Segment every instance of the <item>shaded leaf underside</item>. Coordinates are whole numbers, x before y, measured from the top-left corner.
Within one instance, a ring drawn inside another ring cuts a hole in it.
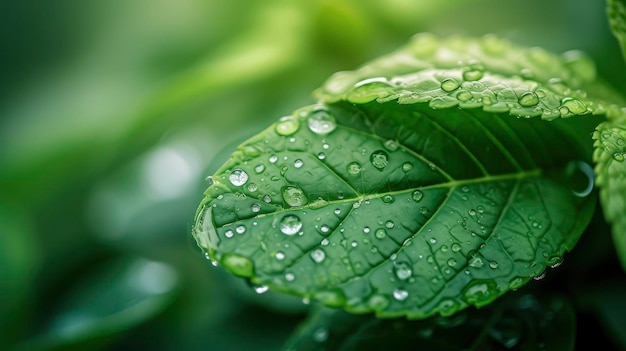
[[[422,35],[410,46],[354,71],[337,74],[315,93],[321,103],[300,109],[243,144],[215,174],[195,217],[194,234],[199,246],[224,268],[257,284],[355,312],[373,312],[382,317],[406,316],[418,319],[438,313],[448,316],[470,305],[481,306],[541,275],[545,268],[560,263],[565,252],[572,249],[589,220],[596,200],[591,195],[594,174],[590,166],[591,133],[601,118],[591,114],[620,115],[618,107],[589,97],[581,87],[595,79],[595,71],[585,59],[558,58],[538,49],[527,52],[515,47],[517,58],[502,58],[502,51],[489,51],[480,45],[505,45],[487,37],[479,41],[452,39],[428,51]],[[523,64],[533,69],[519,75]]]

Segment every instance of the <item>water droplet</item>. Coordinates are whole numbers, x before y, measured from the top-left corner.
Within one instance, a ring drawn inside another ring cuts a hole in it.
[[[316,110],[311,113],[308,119],[308,123],[309,129],[313,132],[317,134],[325,135],[333,131],[336,127],[336,123],[335,118],[331,115],[326,110],[320,109],[321,110]]]
[[[251,205],[251,211],[255,213],[259,212],[261,208],[260,204],[256,203]]]
[[[237,186],[241,186],[245,184],[248,180],[248,175],[244,170],[240,169],[235,169],[229,176],[229,180],[233,185]]]
[[[376,238],[381,239],[383,239],[386,235],[386,231],[382,228],[380,228],[376,230],[375,234]]]
[[[253,183],[249,183],[251,184],[248,184],[248,191],[251,192],[255,192],[259,189],[258,188],[257,184]]]
[[[291,273],[286,273],[285,276],[285,280],[290,281],[290,282],[295,280],[295,274]]]
[[[314,262],[319,263],[323,262],[326,256],[324,251],[320,249],[315,249],[317,250],[312,251],[310,255]]]
[[[390,220],[386,222],[385,225],[386,228],[391,229],[395,226],[395,223],[392,221]]]
[[[459,252],[461,250],[461,246],[457,243],[453,243],[451,246],[452,251],[455,252]]]
[[[482,257],[483,256],[473,250],[468,256],[468,260],[469,264],[470,267],[479,268],[483,267],[484,265],[484,261]]]
[[[265,285],[257,285],[253,287],[254,291],[258,294],[262,294],[267,292],[269,289],[269,287]]]
[[[246,229],[247,228],[243,225],[238,225],[240,226],[237,226],[235,230],[238,234],[242,234],[245,233]]]
[[[222,256],[221,263],[223,267],[227,268],[231,273],[237,276],[244,277],[250,277],[254,275],[254,266],[251,260],[241,255],[232,253],[227,253]]]
[[[289,235],[293,235],[297,233],[302,227],[302,223],[299,217],[290,214],[283,217],[280,222],[280,229],[283,234]]]
[[[230,238],[232,238],[234,236],[234,232],[232,230],[228,230],[224,233],[225,237]]]
[[[565,173],[569,183],[572,193],[579,197],[586,197],[592,192],[594,185],[594,170],[590,165],[582,161],[572,161],[566,166]]]
[[[376,310],[381,310],[388,306],[389,305],[389,301],[386,297],[381,295],[375,294],[370,297],[367,303],[367,304],[371,309]]]
[[[524,285],[524,279],[520,277],[515,277],[510,281],[508,285],[509,289],[514,290],[518,289],[519,288]]]
[[[330,227],[327,225],[324,225],[320,226],[320,231],[323,233],[328,233],[330,231]]]
[[[567,108],[571,113],[576,114],[581,114],[586,112],[587,110],[586,106],[580,101],[576,99],[567,97],[569,98],[563,98],[561,102],[562,106]]]
[[[204,179],[208,182],[209,186],[213,185],[215,182],[212,176],[208,176]]]
[[[457,302],[451,299],[444,299],[442,300],[441,300],[438,306],[441,315],[444,316],[448,316],[453,315],[457,311],[459,306]]]
[[[378,151],[373,152],[370,157],[370,161],[374,167],[380,171],[382,171],[388,164],[388,155],[385,151],[381,150],[376,150]]]
[[[520,105],[525,106],[523,107],[528,107],[537,105],[539,103],[539,99],[537,95],[533,92],[524,92],[520,97],[519,100]]]
[[[256,165],[254,169],[257,174],[261,173],[265,170],[265,166],[262,164]]]
[[[462,297],[467,303],[476,305],[481,306],[487,303],[494,298],[497,292],[495,282],[491,281],[483,280],[474,280],[469,283],[463,290]]]
[[[432,237],[434,238],[430,238],[429,241],[431,244],[436,244],[437,242],[436,238]]]
[[[302,189],[294,185],[290,185],[283,187],[282,191],[283,199],[289,206],[294,207],[298,207],[306,205],[308,202],[308,200]]]
[[[326,238],[324,238],[320,243],[320,245],[325,246],[327,246],[329,244],[329,240]]]
[[[268,195],[264,195],[263,200],[264,202],[269,203],[271,202],[271,197]]]
[[[624,154],[620,152],[617,152],[612,155],[614,160],[619,162],[623,162],[625,158],[625,156]]]
[[[399,146],[399,144],[396,140],[388,139],[383,144],[384,147],[388,150],[392,152],[397,150]]]
[[[457,260],[454,258],[449,258],[447,262],[448,266],[453,267],[455,267],[457,264]]]
[[[402,169],[405,173],[410,171],[413,167],[412,163],[406,162],[402,165]]]
[[[348,164],[346,168],[348,173],[352,175],[356,175],[360,173],[361,171],[361,165],[357,162],[352,162]]]
[[[363,228],[363,232],[365,233],[369,233],[370,232],[370,228],[366,226],[366,227]]]
[[[294,167],[297,168],[301,168],[303,165],[303,161],[300,159],[298,159],[294,161]]]
[[[321,153],[318,153],[317,157],[319,158],[317,159],[324,160],[326,158],[326,154],[324,152],[320,152]]]
[[[441,83],[441,89],[447,92],[450,92],[458,88],[459,87],[459,83],[456,79],[452,78],[445,78]]]
[[[473,81],[480,80],[483,76],[483,71],[479,69],[475,69],[472,68],[464,70],[463,74],[463,79],[467,81]]]
[[[299,129],[300,125],[298,119],[293,116],[285,116],[280,118],[275,127],[276,133],[283,136],[288,136],[293,134]]]
[[[456,98],[460,101],[464,101],[463,102],[471,100],[473,97],[472,93],[463,89],[456,94]]]
[[[494,269],[498,268],[499,264],[495,261],[490,261],[489,263],[489,267],[493,269]]]
[[[320,343],[326,341],[328,337],[328,331],[324,328],[317,328],[313,333],[313,340]]]
[[[393,292],[392,294],[394,299],[395,299],[398,301],[403,301],[407,299],[409,295],[409,293],[407,290],[400,288],[396,288]]]
[[[406,262],[399,262],[394,265],[394,269],[396,277],[401,280],[405,280],[411,277],[412,275],[412,269],[410,265]]]
[[[416,190],[412,192],[412,197],[413,201],[414,201],[419,203],[423,198],[423,192],[419,190]]]
[[[385,203],[392,203],[396,200],[395,199],[392,195],[387,194],[382,197],[382,201]]]
[[[353,241],[352,240],[351,245],[353,248],[358,246],[358,243],[355,241]]]
[[[279,251],[280,252],[276,252],[275,257],[278,260],[283,260],[285,258],[285,254],[283,252]]]

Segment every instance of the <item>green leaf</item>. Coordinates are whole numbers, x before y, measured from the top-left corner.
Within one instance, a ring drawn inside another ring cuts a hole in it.
[[[450,317],[438,317],[415,321],[409,321],[405,319],[379,319],[372,315],[356,315],[337,310],[323,308],[317,309],[300,325],[282,349],[296,351],[317,350],[378,350],[391,347],[396,350],[419,350],[442,351],[471,350],[498,350],[502,349],[533,350],[542,345],[548,350],[573,350],[576,333],[576,321],[574,311],[570,302],[560,296],[518,294],[514,297],[502,300],[482,310],[467,310]]]
[[[626,211],[626,164],[624,160],[626,156],[626,117],[609,121],[599,125],[593,135],[595,149],[593,155],[597,184],[600,188],[600,198],[605,218],[612,226],[613,237],[617,252],[623,268],[626,272],[626,219],[624,215]]]
[[[593,66],[588,60],[552,55],[540,49],[525,50],[494,38],[439,40],[429,36],[419,36],[408,46],[357,70],[334,75],[316,94],[321,101],[282,118],[263,132],[244,143],[214,175],[197,212],[193,232],[197,242],[214,262],[253,283],[354,312],[373,312],[382,317],[407,316],[418,320],[435,314],[450,315],[469,306],[485,306],[511,289],[516,289],[562,260],[565,252],[572,249],[588,223],[594,207],[590,136],[601,118],[591,114],[614,114],[619,108],[588,96],[581,88],[595,77]]]
[[[607,9],[609,21],[611,28],[613,33],[617,39],[622,50],[623,57],[626,61],[626,2],[623,0],[608,0],[608,4]]]

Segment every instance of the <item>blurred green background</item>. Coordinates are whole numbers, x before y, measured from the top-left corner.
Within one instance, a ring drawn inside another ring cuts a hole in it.
[[[474,0],[277,1],[173,0],[47,1],[13,0],[0,2],[0,285],[0,349],[33,350],[143,349],[158,350],[278,350],[310,307],[296,299],[270,292],[258,296],[246,283],[212,266],[196,246],[190,233],[194,213],[208,184],[204,181],[239,143],[295,109],[314,102],[310,93],[335,71],[350,69],[406,43],[416,33],[484,35],[492,32],[522,45],[541,46],[558,53],[572,49],[584,50],[597,62],[599,74],[621,91],[626,90],[626,74],[618,46],[608,27],[604,1],[576,0]],[[600,246],[592,255],[611,255],[608,234],[603,232]]]

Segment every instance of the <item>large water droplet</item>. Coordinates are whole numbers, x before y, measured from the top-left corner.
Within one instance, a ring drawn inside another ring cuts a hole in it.
[[[594,184],[594,170],[590,165],[582,161],[572,161],[566,166],[565,173],[569,183],[570,188],[574,195],[581,197],[586,197],[592,192]]]
[[[308,200],[302,189],[294,185],[290,185],[283,187],[282,192],[283,198],[286,203],[292,207],[298,207],[306,205],[308,202]]]
[[[416,191],[413,191],[411,196],[414,202],[420,202],[423,198],[423,192],[419,190],[414,190]]]
[[[320,109],[312,112],[308,119],[308,125],[310,130],[314,133],[324,135],[329,133],[333,131],[336,127],[336,123],[335,118],[331,115],[326,110]]]
[[[237,186],[241,186],[245,184],[248,181],[249,177],[247,173],[243,170],[241,169],[236,169],[232,171],[232,172],[229,176],[229,180],[233,185]]]
[[[251,260],[241,255],[232,253],[227,253],[222,256],[221,265],[229,270],[233,274],[242,277],[249,277],[253,276],[254,272],[254,266]]]
[[[480,306],[484,305],[490,301],[494,298],[497,292],[495,282],[487,280],[474,280],[469,283],[463,290],[462,297],[466,302],[470,304],[474,304]]]
[[[405,280],[411,277],[412,273],[412,269],[410,265],[406,262],[399,262],[394,265],[394,270],[396,275],[398,279],[403,280]]]
[[[348,164],[346,168],[348,173],[352,175],[356,175],[360,173],[361,171],[361,165],[357,162],[352,162]]]
[[[561,104],[568,109],[570,113],[577,114],[581,114],[586,112],[587,110],[586,106],[580,101],[576,99],[567,97],[569,98],[566,98],[562,99]]]
[[[280,222],[280,229],[283,234],[289,235],[293,235],[297,233],[302,227],[302,223],[299,217],[290,214],[283,217]]]
[[[519,101],[520,105],[524,106],[525,107],[529,107],[537,105],[539,103],[539,99],[537,95],[533,92],[525,92],[520,96]]]
[[[319,263],[323,262],[326,256],[324,251],[320,249],[315,249],[317,250],[312,251],[310,255],[310,256],[314,262]]]
[[[445,78],[441,83],[441,89],[447,92],[450,92],[458,88],[459,86],[459,84],[457,80],[453,78]]]
[[[381,171],[388,165],[388,153],[382,150],[377,150],[370,155],[370,161],[375,168]]]
[[[407,290],[400,288],[396,288],[393,292],[392,294],[395,300],[396,299],[398,301],[403,301],[407,299],[409,295],[409,293]]]
[[[293,116],[287,116],[280,118],[276,125],[275,130],[277,134],[284,136],[288,136],[294,134],[299,128],[300,124],[297,118]]]

